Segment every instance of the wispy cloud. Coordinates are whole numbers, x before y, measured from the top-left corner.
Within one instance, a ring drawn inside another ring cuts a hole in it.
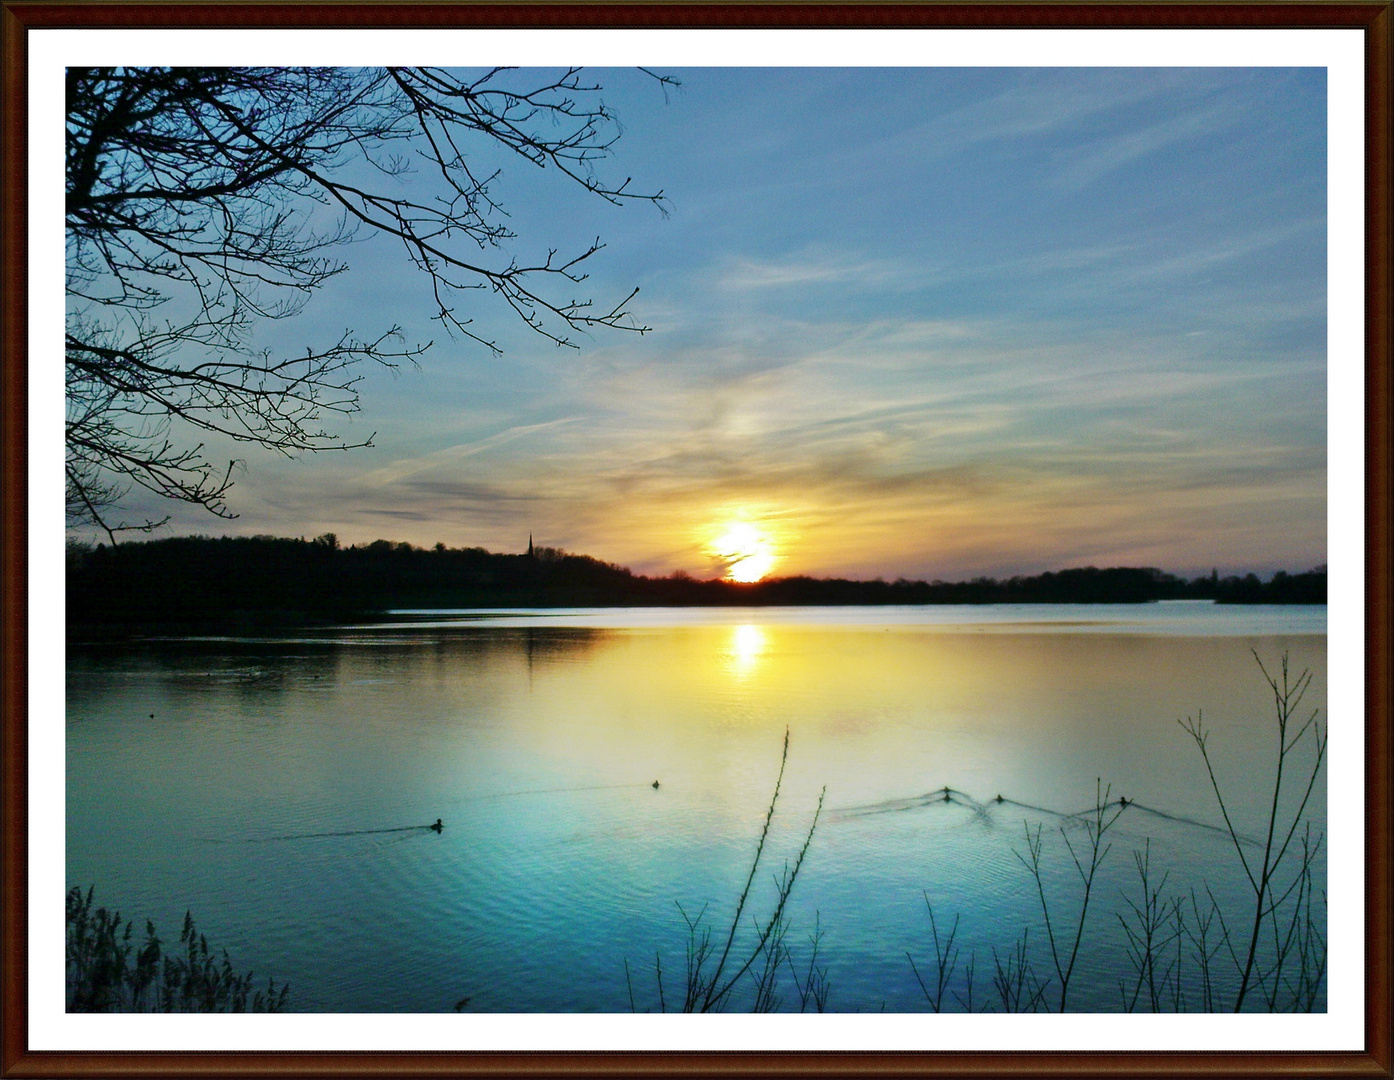
[[[1057,183],[1078,188],[1097,183],[1113,172],[1203,135],[1209,137],[1223,137],[1241,121],[1230,102],[1171,116],[1142,128],[1096,138],[1093,143],[1062,156],[1062,164],[1054,178]]]
[[[731,267],[718,276],[720,287],[736,290],[786,288],[833,284],[863,288],[882,287],[905,281],[914,274],[923,273],[923,266],[914,270],[890,260],[857,260],[844,258],[825,252],[806,252],[800,255],[772,261],[758,261],[748,257],[736,259]]]
[[[360,481],[364,487],[385,486],[400,483],[420,474],[451,467],[467,459],[504,446],[512,442],[556,428],[577,422],[578,417],[568,417],[535,424],[514,426],[484,438],[435,450],[420,457],[396,460],[385,466],[363,473]]]

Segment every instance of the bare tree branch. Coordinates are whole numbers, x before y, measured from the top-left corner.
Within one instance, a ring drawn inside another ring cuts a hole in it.
[[[298,315],[312,296],[348,267],[335,252],[351,240],[379,233],[395,237],[427,280],[438,318],[448,331],[497,350],[460,310],[464,296],[482,289],[496,296],[532,330],[558,345],[576,346],[572,334],[602,327],[645,333],[628,308],[638,289],[611,306],[571,293],[586,280],[584,264],[604,247],[599,238],[578,251],[519,261],[505,249],[516,238],[495,189],[501,170],[481,164],[502,151],[615,205],[644,201],[664,209],[663,193],[641,193],[597,174],[621,132],[617,120],[579,70],[521,74],[502,69],[470,74],[434,68],[68,68],[66,76],[67,475],[69,521],[115,532],[161,525],[120,521],[118,505],[136,487],[234,517],[224,500],[236,462],[217,464],[179,441],[187,427],[290,454],[371,444],[346,442],[324,426],[329,416],[356,413],[361,365],[414,363],[432,343],[406,344],[398,327],[360,337],[349,329],[328,346],[305,345],[303,355],[276,356],[253,343],[256,324]],[[655,75],[665,92],[675,81]]]

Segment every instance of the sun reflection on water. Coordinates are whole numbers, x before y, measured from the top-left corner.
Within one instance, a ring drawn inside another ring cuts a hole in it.
[[[767,647],[767,636],[764,627],[751,624],[743,624],[733,628],[729,650],[729,662],[731,671],[738,676],[744,676],[752,674]]]

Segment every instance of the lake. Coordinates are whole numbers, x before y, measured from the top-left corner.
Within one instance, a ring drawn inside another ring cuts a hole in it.
[[[1168,969],[1165,1007],[1203,1008],[1198,936],[1212,896],[1238,931],[1255,904],[1195,743],[1176,721],[1203,714],[1211,761],[1248,857],[1259,854],[1274,783],[1274,700],[1252,653],[1277,675],[1284,654],[1312,679],[1298,715],[1326,717],[1326,608],[1149,605],[449,612],[396,612],[377,623],[254,638],[204,637],[68,647],[66,879],[174,941],[186,910],[238,969],[291,984],[290,1007],[311,1012],[622,1012],[681,1006],[691,919],[720,953],[770,806],[787,731],[788,753],[778,802],[726,973],[733,974],[776,901],[775,877],[798,859],[823,791],[823,805],[783,916],[784,959],[765,1005],[814,1009],[807,973],[825,970],[828,1010],[926,1011],[937,985],[930,905],[942,940],[957,917],[956,962],[938,1004],[966,1008],[971,960],[973,1009],[1009,1007],[1009,983],[1029,964],[1039,1007],[1056,1007],[1061,985],[1039,899],[1044,892],[1061,952],[1073,941],[1083,887],[1069,850],[1087,861],[1097,781],[1108,788],[1106,853],[1095,877],[1067,1008],[1088,1011],[1150,1006],[1125,923],[1148,911],[1133,853],[1147,856],[1156,897],[1154,985]],[[1288,790],[1305,785],[1312,754],[1301,744],[1288,764]],[[730,1009],[752,1005],[758,960],[731,992]],[[1307,804],[1315,839],[1326,825],[1323,775]],[[1235,980],[1232,960],[1214,957],[1213,993]],[[1041,888],[1023,863],[1039,835]],[[1310,860],[1317,899],[1325,887],[1324,852]]]

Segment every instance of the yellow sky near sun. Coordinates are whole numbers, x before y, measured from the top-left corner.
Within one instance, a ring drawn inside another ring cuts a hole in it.
[[[1157,468],[1121,478],[1085,457],[1047,468],[985,462],[948,474],[805,476],[796,483],[779,463],[733,482],[727,477],[619,476],[535,457],[526,463],[483,454],[460,461],[433,461],[404,481],[395,467],[381,471],[382,483],[346,476],[334,506],[353,510],[353,517],[305,522],[307,535],[334,530],[344,543],[365,543],[379,537],[508,551],[525,550],[529,533],[540,544],[583,553],[655,576],[683,571],[699,578],[812,575],[960,580],[980,574],[999,576],[1079,565],[1143,565],[1179,572],[1280,567],[1299,572],[1324,561],[1324,492],[1319,476],[1295,478],[1291,471],[1254,469],[1195,480]],[[340,486],[319,467],[304,503]],[[364,523],[364,507],[377,508],[380,518]],[[1275,519],[1289,524],[1282,532],[1262,527]]]

